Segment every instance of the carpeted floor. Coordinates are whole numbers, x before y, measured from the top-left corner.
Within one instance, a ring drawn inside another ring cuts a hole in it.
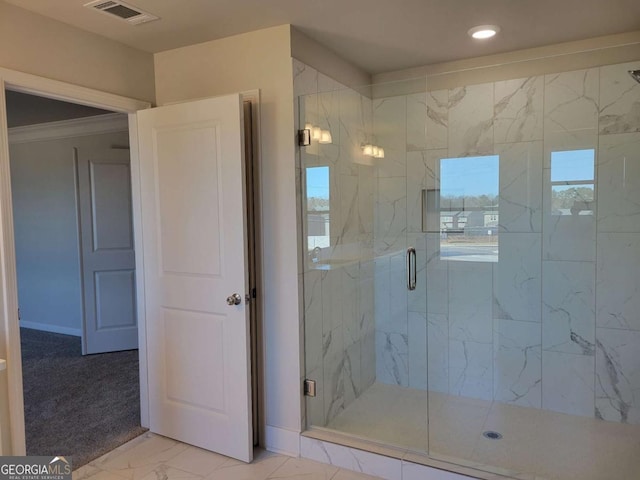
[[[72,336],[21,328],[21,334],[27,455],[63,455],[72,457],[74,470],[146,431],[140,425],[138,350],[82,356],[80,338]]]

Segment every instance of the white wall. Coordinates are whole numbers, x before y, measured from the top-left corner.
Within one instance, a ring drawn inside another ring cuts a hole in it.
[[[80,277],[80,260],[75,175],[74,148],[81,150],[108,148],[113,144],[128,145],[128,133],[120,133],[11,144],[10,149],[18,292],[22,326],[44,330],[80,336],[82,323],[82,295]]]
[[[99,90],[152,102],[155,98],[153,59],[152,55],[39,15],[0,1],[0,67]],[[0,375],[0,427],[1,445],[4,452],[12,451],[8,401],[8,372]],[[12,361],[5,328],[0,334],[0,357]],[[9,299],[2,299],[0,303],[3,308],[12,303]],[[7,265],[10,273],[12,267]]]
[[[0,67],[24,72],[112,93],[148,101],[154,101],[153,55],[149,53],[140,51],[122,44],[0,1]]]
[[[261,90],[260,146],[261,152],[260,167],[262,251],[262,288],[258,295],[262,298],[264,333],[264,383],[266,432],[266,443],[269,448],[296,454],[299,447],[298,437],[301,427],[300,320],[298,298],[298,238],[296,216],[296,188],[292,72],[290,48],[290,26],[285,25],[155,54],[157,104],[163,104],[256,89]]]

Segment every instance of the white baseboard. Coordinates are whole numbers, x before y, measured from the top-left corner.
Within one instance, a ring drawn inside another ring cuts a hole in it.
[[[267,425],[265,427],[265,448],[270,451],[281,454],[294,457],[298,457],[300,453],[300,432]]]
[[[70,335],[78,337],[82,337],[81,328],[76,328],[66,327],[48,324],[20,320],[20,327],[25,328],[49,332]]]

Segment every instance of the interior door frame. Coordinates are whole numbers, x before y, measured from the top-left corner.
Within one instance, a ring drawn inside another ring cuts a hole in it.
[[[140,168],[138,152],[137,111],[152,108],[152,103],[0,67],[0,343],[0,352],[4,352],[7,362],[7,391],[8,405],[1,405],[3,387],[0,379],[0,424],[9,421],[8,439],[5,428],[0,429],[0,455],[26,455],[26,446],[22,376],[22,367],[18,311],[18,298],[10,170],[9,146],[5,89],[108,110],[128,115],[131,169],[132,207],[136,261],[136,296],[138,325],[141,425],[149,428],[148,371],[146,345],[146,317],[144,295],[144,281],[142,229],[142,209],[140,195]],[[253,299],[255,318],[251,321],[255,327],[252,354],[256,356],[258,365],[264,365],[263,336],[263,289],[261,238],[262,227],[261,194],[260,89],[241,92],[243,99],[251,102],[252,116],[252,157],[254,176],[254,216],[255,276],[258,292],[257,298]],[[257,388],[257,403],[252,408],[256,409],[258,422],[252,427],[258,431],[259,445],[265,445],[264,417],[264,372],[262,367],[252,372]]]
[[[0,405],[0,422],[9,421],[9,438],[0,433],[0,454],[5,455],[15,455],[22,456],[26,454],[22,368],[18,311],[18,300],[9,153],[8,131],[5,93],[6,89],[128,114],[129,134],[131,149],[132,202],[134,233],[134,247],[137,252],[142,252],[142,244],[139,161],[138,155],[136,111],[151,108],[151,103],[7,69],[0,67],[0,341],[4,340],[4,345],[0,345],[0,350],[5,352],[7,363],[7,389],[8,405]],[[146,319],[144,307],[144,296],[143,255],[139,253],[136,257],[136,289],[139,341],[141,425],[145,427],[149,425],[146,339]],[[6,444],[8,439],[10,448]]]

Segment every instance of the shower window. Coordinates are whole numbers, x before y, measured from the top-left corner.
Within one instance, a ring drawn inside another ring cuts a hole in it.
[[[593,203],[595,199],[595,152],[592,148],[583,150],[557,151],[551,153],[551,207],[553,215],[593,215]]]
[[[306,210],[307,232],[307,246],[311,261],[317,259],[318,255],[313,253],[330,246],[330,170],[329,166],[306,167]]]
[[[499,155],[440,159],[440,193],[439,197],[440,231],[440,251],[442,259],[459,261],[498,262],[498,235],[499,213],[498,204],[499,194]]]

